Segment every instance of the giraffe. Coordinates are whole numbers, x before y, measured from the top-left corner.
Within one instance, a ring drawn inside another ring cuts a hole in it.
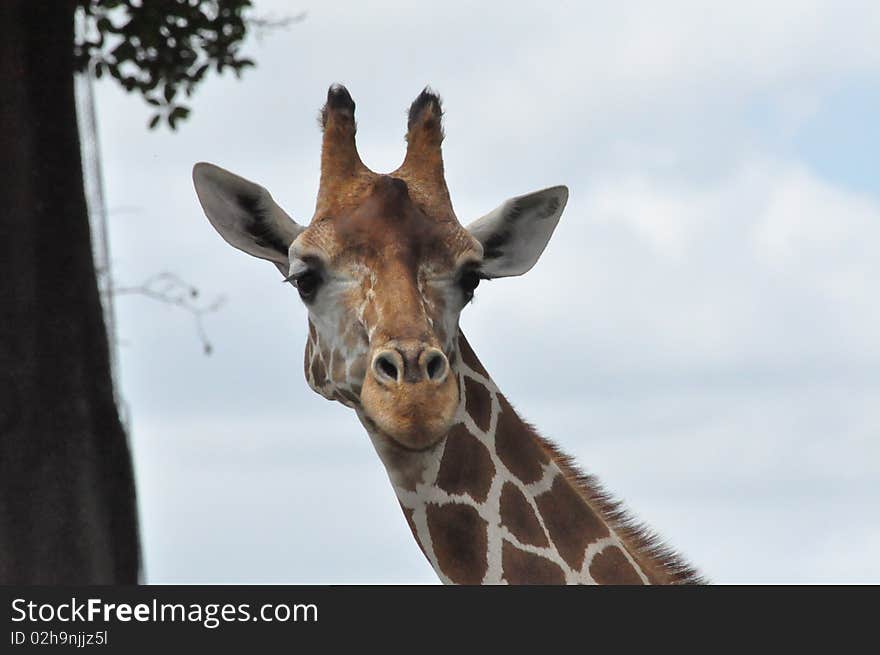
[[[194,186],[208,220],[229,244],[253,256],[271,261],[296,289],[309,314],[304,369],[308,385],[319,394],[354,410],[379,454],[414,539],[442,582],[453,584],[674,584],[703,582],[697,571],[628,514],[592,477],[581,474],[570,459],[518,415],[477,358],[459,326],[459,317],[481,280],[520,275],[531,269],[543,252],[568,200],[568,188],[558,186],[512,198],[464,228],[454,213],[444,175],[441,98],[427,87],[409,107],[404,164],[389,174],[377,174],[363,165],[356,147],[355,103],[344,86],[332,85],[319,118],[323,131],[320,180],[315,212],[308,226],[297,225],[264,188],[207,162],[194,165]]]

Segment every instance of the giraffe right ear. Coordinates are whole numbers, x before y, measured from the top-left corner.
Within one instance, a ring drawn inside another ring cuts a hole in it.
[[[210,163],[197,163],[193,169],[194,186],[200,202],[208,219],[221,236],[231,245],[253,256],[272,261],[284,275],[288,272],[288,248],[294,240],[305,228],[297,224],[277,204],[265,188]]]

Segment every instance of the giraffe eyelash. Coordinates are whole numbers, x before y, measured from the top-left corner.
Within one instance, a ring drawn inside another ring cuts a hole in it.
[[[461,271],[457,279],[457,283],[463,294],[466,300],[466,304],[470,304],[475,299],[475,291],[481,281],[488,278],[478,267],[468,267]]]

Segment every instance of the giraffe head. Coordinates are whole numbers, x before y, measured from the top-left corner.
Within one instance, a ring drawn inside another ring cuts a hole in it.
[[[460,400],[455,368],[459,316],[481,279],[520,275],[533,266],[545,248],[567,201],[567,188],[559,186],[513,198],[464,228],[457,220],[450,201],[443,170],[440,98],[426,88],[412,104],[408,117],[406,155],[402,166],[388,175],[374,173],[361,162],[355,143],[354,103],[345,87],[332,86],[321,114],[323,133],[320,186],[314,215],[307,227],[299,225],[278,206],[266,189],[212,164],[196,164],[193,175],[196,191],[208,219],[226,241],[242,251],[274,263],[297,290],[308,312],[309,338],[306,347],[306,377],[310,386],[321,395],[357,409],[361,419],[406,449],[429,448],[448,432]]]

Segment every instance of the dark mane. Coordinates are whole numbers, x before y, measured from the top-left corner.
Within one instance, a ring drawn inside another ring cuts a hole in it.
[[[639,561],[643,568],[661,578],[661,582],[667,584],[709,584],[708,580],[657,534],[646,525],[632,516],[623,504],[603,488],[596,476],[582,472],[575,463],[572,457],[564,453],[555,444],[538,433],[532,425],[527,424],[542,445],[559,467],[568,481],[593,508],[607,521],[609,525],[632,551],[631,555]]]

